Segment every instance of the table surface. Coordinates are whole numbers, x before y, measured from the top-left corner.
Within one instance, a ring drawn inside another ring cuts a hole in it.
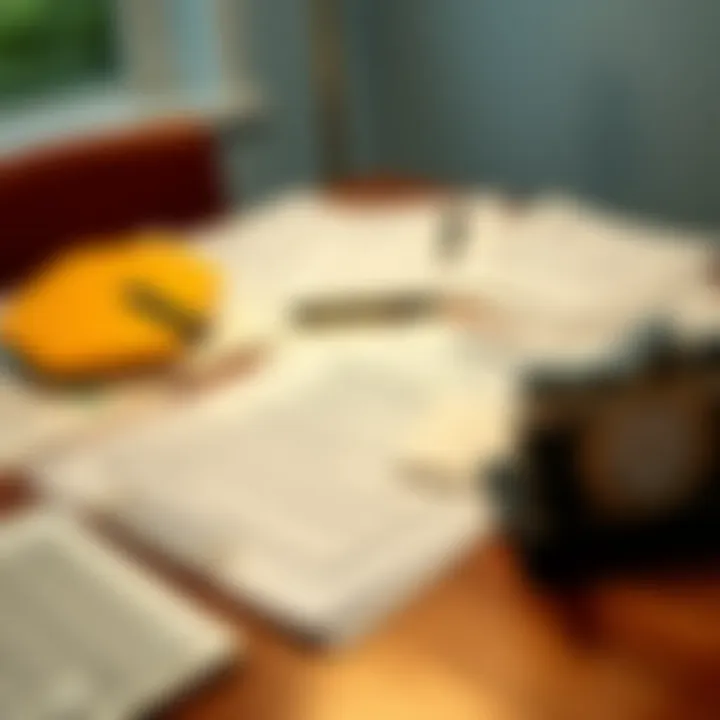
[[[573,597],[553,597],[531,587],[502,538],[478,546],[453,572],[383,623],[372,635],[351,648],[335,650],[308,647],[195,578],[124,539],[120,540],[160,574],[247,637],[249,648],[247,659],[161,713],[160,720],[486,720],[718,720],[720,710],[720,575],[637,578],[603,583]],[[337,192],[342,199],[405,197],[415,185],[385,179],[342,187]],[[32,502],[25,483],[8,479],[0,495],[0,508],[7,512]]]

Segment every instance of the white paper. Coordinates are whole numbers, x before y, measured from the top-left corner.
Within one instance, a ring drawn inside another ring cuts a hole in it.
[[[338,341],[298,342],[254,383],[237,383],[165,418],[38,469],[44,486],[82,495],[91,487],[96,498],[103,498],[103,510],[181,560],[201,566],[210,574],[229,573],[264,609],[285,607],[308,613],[316,622],[329,623],[341,612],[345,628],[349,619],[399,592],[414,577],[440,566],[464,547],[463,543],[487,530],[486,507],[466,497],[440,502],[415,490],[402,475],[399,450],[410,425],[457,380],[458,362],[451,337],[444,328],[429,328],[390,339],[386,333],[369,333]]]

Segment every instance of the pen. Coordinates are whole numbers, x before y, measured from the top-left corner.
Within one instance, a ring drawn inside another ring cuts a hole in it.
[[[438,258],[442,263],[455,264],[461,260],[466,248],[469,237],[468,219],[464,205],[456,198],[450,200],[441,211],[437,245],[436,247]]]

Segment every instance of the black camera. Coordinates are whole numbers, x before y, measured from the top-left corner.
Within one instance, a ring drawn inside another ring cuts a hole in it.
[[[647,568],[659,563],[696,562],[720,554],[720,338],[704,338],[681,342],[671,327],[655,326],[635,335],[631,342],[592,368],[563,369],[545,368],[528,373],[524,381],[524,399],[514,457],[494,469],[494,484],[508,534],[533,575],[547,581],[578,581],[617,570]]]

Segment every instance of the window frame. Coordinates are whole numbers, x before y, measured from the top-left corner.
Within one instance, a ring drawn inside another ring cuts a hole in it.
[[[245,0],[115,0],[120,38],[123,83],[128,91],[161,105],[186,100],[195,92],[183,75],[178,50],[180,41],[173,29],[177,18],[173,16],[184,8],[200,14],[195,41],[202,44],[202,33],[206,33],[204,52],[211,56],[209,60],[214,76],[210,84],[216,97],[227,97],[247,92],[249,85],[243,28],[246,6]]]
[[[0,119],[0,155],[54,140],[180,114],[198,115],[221,126],[254,119],[262,109],[261,98],[250,80],[244,53],[243,33],[245,0],[114,0],[119,31],[119,56],[120,70],[116,81],[99,85],[79,87],[40,98],[28,105],[4,112]],[[174,15],[184,2],[194,12],[206,12],[202,28],[193,28],[191,32],[206,33],[204,50],[213,54],[208,63],[213,76],[203,92],[190,86],[182,72]]]

